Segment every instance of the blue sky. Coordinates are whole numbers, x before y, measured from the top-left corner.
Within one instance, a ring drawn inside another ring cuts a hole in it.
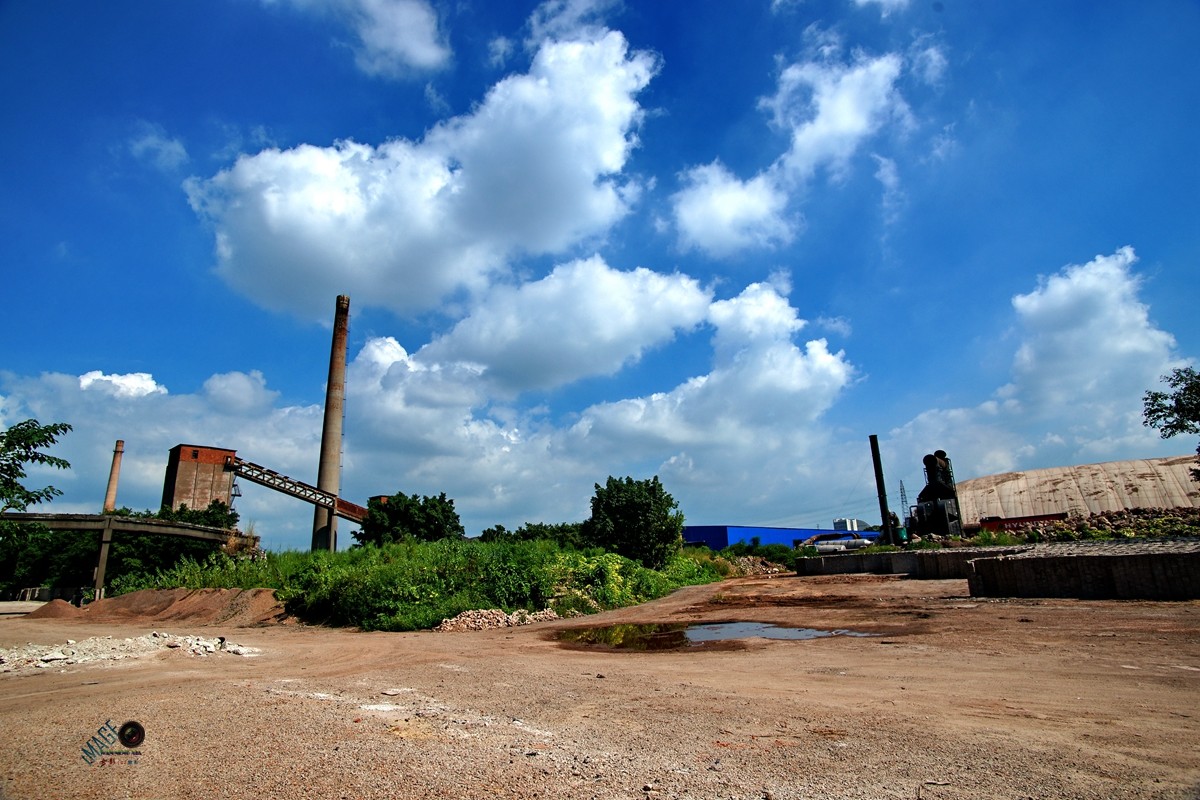
[[[0,184],[0,253],[6,299],[0,356],[0,425],[31,417],[75,425],[57,450],[74,469],[32,476],[64,490],[54,509],[92,513],[101,505],[114,440],[126,441],[119,504],[156,508],[168,449],[180,443],[220,446],[303,481],[315,482],[334,297],[349,293],[352,313],[342,495],[359,503],[378,493],[449,494],[472,535],[491,525],[583,520],[594,485],[610,475],[660,476],[691,523],[829,526],[836,515],[878,519],[867,436],[880,435],[893,507],[901,482],[916,496],[924,452],[947,449],[960,479],[1002,471],[1192,452],[1194,442],[1161,439],[1141,425],[1141,393],[1199,354],[1196,275],[1200,260],[1200,168],[1195,133],[1200,112],[1200,6],[1193,2],[984,3],[875,0],[744,2],[427,2],[423,0],[220,0],[170,3],[8,3],[0,6],[0,141],[7,155]],[[273,548],[308,546],[311,508],[250,483],[236,507]]]

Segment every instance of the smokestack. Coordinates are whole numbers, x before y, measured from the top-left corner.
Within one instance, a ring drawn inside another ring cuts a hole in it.
[[[336,497],[340,490],[340,461],[344,407],[345,380],[349,318],[349,296],[338,295],[336,304],[322,433],[320,458],[317,482],[317,488]],[[312,550],[337,551],[335,510],[317,506],[314,511]]]
[[[121,462],[123,454],[123,440],[116,440],[113,455],[104,503],[103,507],[103,511],[107,513],[115,511],[117,505],[115,505]]]
[[[885,544],[893,545],[900,544],[897,540],[898,534],[892,523],[887,501],[887,497],[877,435],[871,434],[869,438],[876,481],[881,518],[882,537]]]

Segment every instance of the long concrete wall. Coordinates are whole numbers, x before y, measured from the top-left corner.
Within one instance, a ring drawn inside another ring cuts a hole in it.
[[[1019,546],[1008,548],[973,548],[869,554],[852,553],[798,560],[797,575],[821,575],[851,573],[900,574],[919,579],[967,579],[972,597],[1065,597],[1085,599],[1124,599],[1179,600],[1200,599],[1200,540],[1143,540],[1135,541],[1082,542]]]
[[[1057,597],[1087,599],[1120,599],[1181,600],[1200,599],[1200,552],[1180,552],[1119,555],[1102,555],[1022,556],[1014,558],[988,558],[971,561],[972,573],[968,579],[971,597]]]
[[[1022,552],[1023,548],[957,548],[953,549],[866,554],[850,553],[797,560],[797,572],[801,575],[821,575],[858,573],[881,574],[899,574],[918,579],[967,579],[970,574],[969,562],[973,559]]]

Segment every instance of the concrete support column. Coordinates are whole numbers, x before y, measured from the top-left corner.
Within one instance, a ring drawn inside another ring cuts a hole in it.
[[[107,561],[113,537],[113,530],[112,525],[114,518],[110,516],[106,519],[101,538],[101,545],[97,565],[94,576],[94,599],[99,600],[104,598],[104,585]]]

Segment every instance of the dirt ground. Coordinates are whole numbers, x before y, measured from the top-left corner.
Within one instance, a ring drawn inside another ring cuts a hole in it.
[[[56,605],[40,617],[0,617],[0,648],[102,637],[140,637],[154,630],[226,638],[262,651],[256,658],[217,653],[201,658],[174,648],[137,659],[97,662],[0,675],[0,717],[9,735],[0,752],[0,797],[9,798],[830,798],[1147,798],[1200,799],[1200,602],[972,600],[964,582],[860,576],[742,578],[683,590],[654,603],[586,618],[474,633],[364,633],[278,622],[267,598],[192,600],[160,598],[128,613],[71,613]],[[566,647],[554,635],[566,626],[676,622],[750,621],[877,634],[787,641],[757,638],[656,652]],[[129,719],[142,723],[146,740],[133,752],[88,764],[81,751],[106,721],[118,726]]]

